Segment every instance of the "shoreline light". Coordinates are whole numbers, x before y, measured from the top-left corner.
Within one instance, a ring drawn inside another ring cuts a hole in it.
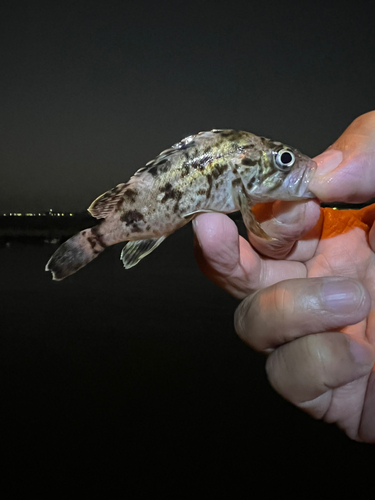
[[[62,216],[63,217],[68,216],[72,217],[76,215],[75,214],[70,212],[69,213],[61,212],[52,212],[52,208],[47,212],[42,212],[34,213],[30,212],[22,213],[18,212],[4,213],[0,213],[0,217],[16,217],[14,216],[23,217],[43,217],[47,216],[58,217]]]

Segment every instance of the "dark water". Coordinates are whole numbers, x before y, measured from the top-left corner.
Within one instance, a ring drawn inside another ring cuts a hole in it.
[[[236,302],[201,276],[193,258],[191,229],[187,228],[175,234],[137,267],[124,272],[119,259],[120,247],[111,248],[89,266],[63,282],[53,282],[43,267],[54,249],[52,245],[15,244],[0,250],[1,264],[0,300],[2,320],[1,348],[3,440],[1,450],[10,471],[27,484],[51,481],[62,491],[74,482],[96,484],[105,472],[124,484],[124,493],[129,484],[135,484],[141,492],[176,483],[182,487],[196,487],[201,493],[228,482],[234,487],[253,484],[267,479],[270,469],[278,478],[303,473],[311,466],[323,477],[346,473],[352,462],[366,465],[374,448],[351,442],[334,427],[314,421],[278,397],[266,383],[263,356],[253,352],[237,339],[232,324]]]

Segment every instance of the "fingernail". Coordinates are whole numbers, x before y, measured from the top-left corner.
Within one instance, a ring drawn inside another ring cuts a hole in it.
[[[350,351],[356,362],[365,365],[370,364],[371,367],[374,362],[374,355],[372,351],[366,346],[351,339],[350,338],[349,345]]]
[[[314,160],[317,164],[317,168],[316,175],[323,175],[328,173],[332,171],[342,162],[343,158],[343,154],[340,150],[330,149],[314,158]]]
[[[336,281],[329,281],[322,284],[322,297],[327,307],[334,312],[349,313],[357,309],[358,306],[362,300],[363,296],[363,290],[355,281],[347,280],[340,280]]]
[[[192,222],[192,226],[194,231],[196,231],[196,229],[198,226],[198,221],[195,217]]]

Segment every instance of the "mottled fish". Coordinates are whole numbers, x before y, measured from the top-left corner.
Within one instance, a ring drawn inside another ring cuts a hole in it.
[[[46,270],[51,271],[54,280],[61,280],[77,271],[96,257],[107,247],[123,241],[127,242],[120,256],[126,269],[132,267],[162,243],[166,237],[189,222],[198,214],[204,212],[231,213],[240,209],[246,229],[261,237],[270,239],[257,222],[251,210],[253,204],[278,200],[297,200],[315,197],[307,188],[316,166],[312,160],[295,149],[281,143],[243,131],[216,129],[190,136],[166,150],[135,173],[127,183],[119,184],[96,199],[88,209],[93,218],[102,219],[98,225],[80,232],[68,240],[59,247],[46,265]]]

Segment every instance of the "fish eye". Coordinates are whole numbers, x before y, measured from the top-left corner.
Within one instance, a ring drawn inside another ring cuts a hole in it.
[[[295,161],[295,157],[293,153],[289,150],[285,149],[281,149],[274,157],[274,161],[276,168],[277,168],[282,171],[286,171],[288,170],[294,165]]]

